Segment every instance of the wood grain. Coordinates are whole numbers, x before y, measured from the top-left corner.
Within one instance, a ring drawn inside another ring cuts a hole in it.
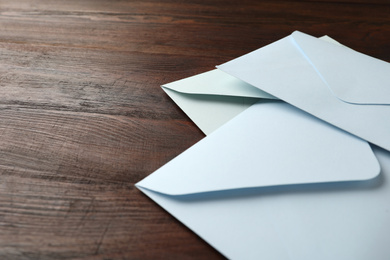
[[[171,216],[134,188],[134,184],[201,139],[203,135],[185,115],[160,89],[159,85],[212,69],[217,65],[279,39],[297,29],[315,36],[329,35],[349,47],[390,62],[390,4],[389,0],[251,1],[171,1],[124,1],[82,0],[58,1],[36,0],[0,1],[0,259],[218,259],[222,256]]]

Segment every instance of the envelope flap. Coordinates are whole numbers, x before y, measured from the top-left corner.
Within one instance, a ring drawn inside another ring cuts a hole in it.
[[[179,80],[171,83],[165,84],[161,87],[166,88],[182,93],[192,94],[209,95],[236,96],[239,97],[252,97],[256,98],[277,99],[269,94],[257,88],[221,71],[216,69],[194,76]]]
[[[380,170],[379,165],[367,142],[353,136],[330,125],[288,104],[280,102],[268,102],[255,104],[168,163],[136,185],[144,188],[169,195],[182,195],[244,188],[299,184],[364,180],[372,178],[378,175]]]
[[[355,51],[349,48],[324,41],[297,31],[291,35],[297,47],[311,64],[334,95],[343,101],[355,104],[367,104],[390,105],[390,64]]]

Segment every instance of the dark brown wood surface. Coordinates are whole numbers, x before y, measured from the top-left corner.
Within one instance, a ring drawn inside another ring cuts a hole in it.
[[[297,30],[317,36],[328,35],[350,47],[386,61],[390,61],[390,0],[375,0],[241,1],[170,1],[40,0],[0,0],[0,259],[220,259],[221,255],[135,188],[134,184],[205,136],[197,128],[160,88],[162,84],[210,70],[217,65],[277,40]]]

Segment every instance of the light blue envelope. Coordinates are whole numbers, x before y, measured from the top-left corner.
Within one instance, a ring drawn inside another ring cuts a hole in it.
[[[324,41],[300,32],[294,32],[293,34],[264,47],[219,66],[218,68],[311,114],[359,137],[390,151],[390,64],[366,55],[357,52],[351,49]]]
[[[386,180],[390,174],[390,155],[376,148],[377,159],[367,143],[283,102],[259,102],[249,108],[143,180],[136,184],[139,189],[227,257],[231,259],[355,259],[385,259],[390,253],[388,228],[390,224],[390,185]],[[378,176],[380,170],[377,157],[382,165],[382,174]]]

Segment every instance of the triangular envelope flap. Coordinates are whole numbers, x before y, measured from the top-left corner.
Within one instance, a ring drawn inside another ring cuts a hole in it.
[[[379,165],[368,144],[364,141],[334,127],[288,104],[280,102],[261,102],[254,105],[227,123],[140,182],[136,185],[144,188],[169,195],[182,195],[225,190],[282,185],[363,180],[372,178],[378,175],[380,171]]]
[[[356,104],[367,104],[390,105],[390,64],[380,60],[363,54],[346,47],[326,42],[306,34],[296,31],[291,35],[297,47],[311,64],[335,96],[346,102]]]
[[[165,84],[161,87],[166,88],[182,93],[192,94],[211,95],[218,95],[229,96],[246,97],[261,98],[272,99],[276,99],[275,97],[234,77],[219,70],[215,69],[210,71],[194,76],[179,80],[171,83]]]
[[[167,94],[203,132],[207,135],[209,134],[258,101],[258,98],[257,98],[215,95],[197,95],[178,92],[167,88],[162,88]]]

